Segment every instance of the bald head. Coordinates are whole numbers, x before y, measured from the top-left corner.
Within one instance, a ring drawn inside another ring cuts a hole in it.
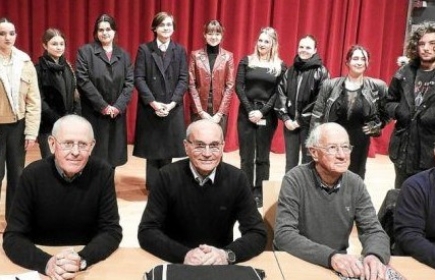
[[[89,133],[89,137],[92,141],[94,138],[94,134],[93,129],[90,123],[84,118],[80,116],[76,115],[67,115],[57,120],[53,126],[52,133],[53,136],[57,138],[63,129],[68,128],[73,129],[79,127],[84,127]]]
[[[223,132],[221,126],[214,122],[210,120],[204,119],[202,119],[191,123],[188,127],[186,131],[186,139],[189,139],[190,135],[195,132],[198,131],[204,130],[208,130],[217,132],[220,136],[219,138],[222,143],[223,139]]]

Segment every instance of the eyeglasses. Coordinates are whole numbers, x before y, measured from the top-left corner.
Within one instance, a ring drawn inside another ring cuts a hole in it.
[[[339,151],[341,148],[341,151],[345,154],[350,154],[353,148],[353,146],[348,144],[338,145],[332,144],[324,147],[318,146],[315,147],[323,150],[326,151],[327,154],[331,155],[335,155],[340,152]]]
[[[69,151],[71,150],[77,145],[78,150],[81,151],[89,151],[94,144],[94,142],[88,143],[79,141],[77,142],[73,141],[69,141],[59,142],[53,135],[53,137],[57,143],[58,143],[62,150]]]
[[[207,148],[207,146],[211,153],[216,153],[221,151],[222,143],[220,142],[213,142],[209,144],[205,144],[204,142],[198,141],[193,141],[193,142],[187,139],[186,140],[189,144],[193,145],[193,150],[198,153],[202,153],[206,152]]]

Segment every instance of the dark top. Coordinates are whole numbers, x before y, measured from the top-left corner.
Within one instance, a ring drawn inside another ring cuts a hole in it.
[[[133,69],[129,54],[123,49],[114,44],[110,60],[100,43],[94,42],[83,46],[79,49],[77,55],[76,68],[78,89],[81,95],[82,107],[82,114],[92,125],[95,134],[96,144],[92,154],[106,160],[113,166],[119,166],[127,163],[127,122],[125,113],[133,91],[133,82],[134,78]],[[109,105],[116,107],[121,112],[114,118],[100,113]]]
[[[171,40],[163,58],[155,40],[144,44],[140,45],[137,53],[134,73],[135,85],[138,92],[138,104],[137,108],[135,136],[133,155],[139,157],[149,159],[166,159],[185,156],[183,141],[185,137],[184,107],[183,102],[184,95],[187,89],[188,75],[187,61],[185,48],[179,44]],[[156,115],[154,110],[149,104],[154,101],[168,104],[175,101],[176,105],[170,112],[168,116],[164,117],[160,117]]]
[[[217,168],[214,184],[202,187],[196,182],[189,166],[189,160],[185,159],[168,165],[160,169],[160,176],[158,184],[150,194],[148,202],[139,226],[138,236],[141,247],[155,255],[170,262],[182,263],[188,251],[202,244],[206,244],[221,248],[230,249],[236,253],[237,262],[245,261],[259,254],[264,250],[266,242],[266,228],[257,209],[246,177],[242,171],[228,164],[221,162]],[[236,220],[240,225],[241,237],[233,241],[233,230]]]
[[[53,246],[78,245],[86,245],[79,253],[87,262],[89,266],[106,258],[117,249],[122,238],[122,230],[119,223],[119,217],[114,184],[114,172],[112,168],[101,161],[90,158],[81,175],[69,183],[61,177],[55,166],[53,156],[29,164],[24,170],[20,179],[3,238],[3,247],[6,254],[13,262],[21,266],[44,273],[46,265],[51,255],[37,248],[34,244]]]
[[[246,55],[240,62],[238,68],[236,80],[236,91],[242,106],[248,114],[251,110],[260,110],[263,115],[269,112],[274,106],[276,98],[275,90],[277,83],[277,81],[285,70],[285,66],[282,64],[282,71],[276,76],[268,72],[268,68],[258,67],[253,68],[248,66],[248,58]]]
[[[219,45],[215,46],[211,46],[207,44],[206,46],[208,58],[209,59],[210,69],[213,69],[215,61],[216,61],[217,56],[219,53]]]
[[[76,83],[73,71],[70,65],[62,55],[57,64],[45,51],[43,56],[39,57],[38,63],[35,66],[38,77],[38,83],[41,96],[41,121],[39,133],[51,133],[52,128],[54,123],[61,117],[68,114],[81,114],[81,108],[79,96],[75,95],[76,91]]]
[[[435,268],[435,167],[426,171],[421,172],[409,178],[403,184],[397,202],[394,217],[394,226],[396,246],[397,253],[411,256],[421,262]]]
[[[435,167],[435,159],[433,152],[435,137],[435,96],[435,76],[426,88],[424,86],[424,94],[420,106],[415,107],[415,90],[421,91],[417,78],[417,73],[420,65],[412,62],[400,68],[394,75],[388,88],[388,94],[386,100],[386,109],[389,115],[392,119],[396,120],[389,144],[389,156],[395,166],[405,173],[409,174],[413,174],[430,168]]]

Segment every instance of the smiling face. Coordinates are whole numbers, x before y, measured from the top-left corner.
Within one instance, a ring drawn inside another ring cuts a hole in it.
[[[270,57],[272,46],[272,38],[268,35],[265,33],[261,33],[257,41],[257,50],[260,57],[269,59]]]
[[[220,162],[222,157],[224,144],[222,131],[219,125],[208,120],[201,120],[191,124],[190,130],[184,143],[185,150],[192,164],[201,176],[208,176],[213,171]]]
[[[109,22],[105,21],[103,21],[99,23],[97,33],[98,40],[103,46],[110,45],[112,44],[115,36],[115,32],[112,28]]]
[[[206,41],[208,45],[213,46],[213,47],[218,45],[221,43],[222,39],[222,33],[214,32],[209,32],[204,35]]]
[[[10,53],[13,46],[14,46],[17,35],[13,24],[9,22],[4,22],[0,23],[0,51],[6,54]]]
[[[301,39],[298,46],[298,55],[302,60],[306,60],[312,57],[317,51],[317,49],[315,45],[315,41],[312,39],[308,37],[304,37],[306,38]]]
[[[49,144],[51,152],[54,153],[55,160],[58,165],[68,177],[72,177],[83,170],[87,163],[95,143],[91,125],[85,120],[80,117],[75,117],[74,114],[63,118],[68,118],[63,120],[57,130],[58,131],[53,131],[53,136],[49,136]],[[68,146],[72,146],[72,148],[68,148]]]
[[[168,41],[172,35],[174,31],[173,20],[170,16],[166,16],[161,23],[156,27],[155,32],[158,39],[160,41],[164,43]]]
[[[359,76],[363,74],[366,70],[368,66],[369,61],[368,60],[368,55],[366,51],[360,49],[356,49],[348,60],[347,65],[349,69],[349,74],[355,76]]]
[[[49,40],[46,44],[43,44],[44,49],[48,51],[47,52],[52,58],[56,59],[60,58],[63,54],[65,50],[65,43],[64,39],[60,36],[55,36]]]
[[[345,153],[342,148],[338,149],[337,153],[333,154],[328,153],[325,147],[331,146],[336,146],[340,147],[349,146],[349,138],[347,133],[345,129],[339,126],[333,127],[323,126],[321,133],[322,133],[318,143],[317,143],[315,147],[311,147],[310,150],[313,159],[316,163],[317,170],[318,170],[320,175],[325,174],[330,177],[335,177],[337,178],[346,171],[347,171],[350,164],[350,153]]]

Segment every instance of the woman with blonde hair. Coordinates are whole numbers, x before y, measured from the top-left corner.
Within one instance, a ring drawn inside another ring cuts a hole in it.
[[[236,92],[240,102],[238,118],[238,137],[240,149],[241,168],[246,174],[250,183],[252,184],[254,196],[259,207],[262,207],[262,180],[269,180],[270,158],[269,154],[272,140],[277,124],[277,118],[273,109],[276,98],[275,89],[277,84],[285,70],[285,66],[283,62],[279,57],[278,48],[278,39],[276,31],[270,27],[262,28],[252,54],[244,57],[239,63],[236,81]]]

